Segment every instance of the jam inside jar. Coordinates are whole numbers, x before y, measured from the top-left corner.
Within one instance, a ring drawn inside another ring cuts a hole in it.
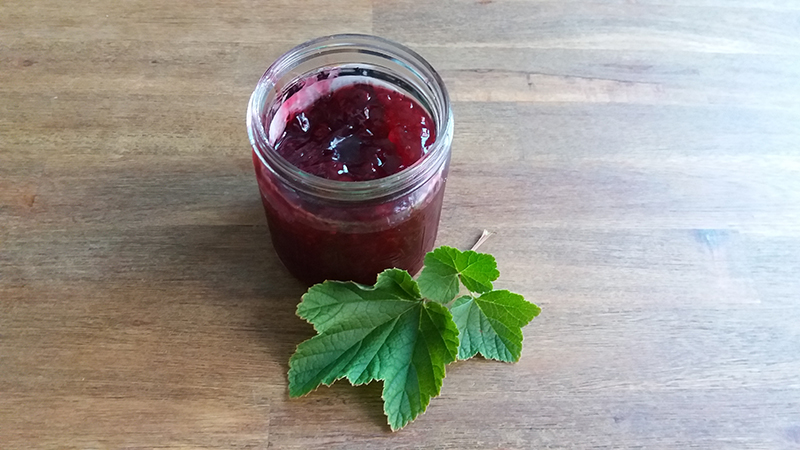
[[[361,35],[339,35],[316,39],[292,49],[271,65],[259,82],[248,105],[247,121],[257,179],[274,248],[282,262],[295,277],[308,284],[330,279],[374,283],[378,272],[396,266],[415,274],[421,267],[425,254],[433,248],[437,232],[449,162],[453,123],[448,97],[440,77],[427,62],[411,50],[378,37]]]

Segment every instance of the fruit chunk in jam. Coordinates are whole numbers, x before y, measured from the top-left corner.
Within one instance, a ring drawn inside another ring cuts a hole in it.
[[[309,284],[326,280],[351,280],[367,284],[374,283],[378,272],[395,266],[416,273],[421,267],[425,253],[432,250],[437,233],[447,168],[447,162],[429,179],[425,180],[414,189],[390,198],[354,202],[332,201],[289,188],[265,166],[254,152],[254,163],[274,247],[282,262],[295,277]],[[399,172],[423,158],[435,140],[435,126],[428,112],[411,98],[381,85],[369,83],[350,83],[331,90],[332,83],[305,87],[287,99],[277,113],[267,131],[277,152],[285,159],[305,172],[328,179],[355,182],[379,179]]]
[[[425,154],[428,143],[434,142],[435,136],[432,119],[420,105],[407,96],[379,85],[358,83],[344,86],[318,98],[309,107],[299,111],[290,112],[283,132],[275,145],[278,153],[295,166],[308,173],[333,180],[346,181],[365,181],[389,176],[411,166]]]

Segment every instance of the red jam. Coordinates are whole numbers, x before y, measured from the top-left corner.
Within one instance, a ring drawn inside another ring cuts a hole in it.
[[[394,198],[351,203],[320,199],[286,188],[254,153],[254,162],[274,248],[287,269],[300,280],[310,284],[328,279],[351,280],[367,284],[375,283],[377,273],[392,267],[406,269],[413,275],[421,268],[424,255],[433,248],[438,226],[447,167],[413,191]],[[357,182],[383,178],[399,172],[421,159],[435,140],[435,127],[428,112],[411,98],[391,89],[373,84],[358,83],[339,87],[312,100],[294,101],[305,106],[278,116],[286,121],[279,125],[283,130],[266,130],[276,136],[274,148],[286,160],[307,173],[333,180]]]
[[[325,178],[342,181],[365,181],[384,177],[394,174],[413,164],[427,152],[427,144],[436,141],[432,118],[420,105],[405,95],[377,85],[360,83],[345,86],[319,98],[308,108],[290,115],[283,133],[276,145],[277,152],[295,166],[306,172]]]

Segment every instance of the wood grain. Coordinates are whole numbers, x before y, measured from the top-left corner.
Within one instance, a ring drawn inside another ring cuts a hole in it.
[[[659,448],[800,449],[800,11],[797,1],[647,0],[632,1],[542,0],[297,2],[226,0],[192,2],[5,0],[0,4],[0,448],[89,449],[145,448],[406,449]],[[422,417],[400,432],[390,433],[382,415],[379,383],[353,388],[342,382],[290,401],[286,383],[287,360],[298,343],[312,335],[312,328],[293,315],[304,286],[291,279],[272,252],[253,176],[243,118],[247,100],[265,66],[288,48],[311,37],[340,32],[375,33],[411,46],[438,67],[452,95],[456,126],[452,165],[438,243],[468,248],[484,227],[498,233],[482,247],[496,256],[502,273],[499,286],[520,292],[543,307],[543,313],[527,328],[522,360],[515,366],[475,360],[450,365],[442,392]]]

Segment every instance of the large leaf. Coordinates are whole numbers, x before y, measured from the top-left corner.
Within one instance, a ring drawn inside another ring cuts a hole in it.
[[[418,279],[422,295],[426,298],[442,303],[447,303],[454,299],[459,290],[459,279],[466,288],[473,292],[483,293],[492,290],[492,282],[498,278],[499,274],[494,256],[470,251],[463,252],[451,247],[442,246],[427,254],[424,260],[424,268]]]
[[[425,410],[431,398],[439,394],[445,373],[445,365],[455,360],[458,350],[458,331],[448,310],[440,304],[423,301],[417,284],[405,270],[389,269],[380,274],[374,286],[366,286],[351,282],[328,281],[314,286],[304,295],[297,312],[300,317],[309,321],[317,331],[318,335],[300,344],[290,360],[289,381],[290,396],[295,397],[307,394],[322,384],[329,385],[338,379],[345,378],[355,385],[383,379],[384,410],[392,430],[401,428]]]
[[[523,337],[521,329],[542,311],[537,305],[528,302],[520,295],[504,290],[487,292],[476,298],[465,296],[456,300],[451,308],[451,313],[460,333],[459,337],[460,341],[458,359],[468,359],[478,353],[487,358],[508,362],[518,362],[521,353]]]

